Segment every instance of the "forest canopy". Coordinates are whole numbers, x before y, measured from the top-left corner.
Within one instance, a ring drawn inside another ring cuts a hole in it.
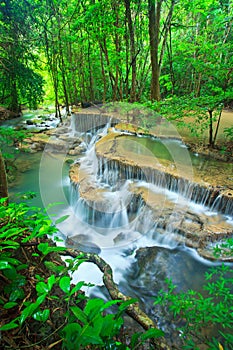
[[[0,4],[0,104],[18,113],[22,104],[34,108],[45,98],[53,99],[58,107],[61,103],[67,107],[85,101],[138,101],[159,100],[176,96],[187,96],[191,98],[216,98],[226,105],[232,103],[232,77],[233,63],[232,44],[233,36],[232,29],[233,11],[232,0],[167,0],[150,0],[146,1],[138,0],[97,0],[93,1],[55,0],[2,0]]]

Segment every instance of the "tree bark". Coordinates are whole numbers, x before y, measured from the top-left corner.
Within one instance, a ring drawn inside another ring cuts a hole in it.
[[[213,140],[213,145],[215,145],[218,133],[220,123],[222,114],[222,108],[221,111],[220,111],[217,123],[215,132]]]
[[[8,190],[7,177],[6,173],[4,160],[2,156],[1,149],[0,152],[0,198],[8,198]],[[7,205],[8,204],[8,200],[6,200],[3,204],[3,205]]]
[[[128,26],[129,31],[130,47],[130,55],[132,70],[132,78],[130,96],[130,100],[131,102],[135,102],[136,100],[136,86],[137,66],[137,56],[135,50],[135,43],[134,30],[132,18],[131,13],[131,7],[130,0],[125,0],[126,15]]]
[[[148,6],[149,28],[150,49],[151,61],[152,76],[151,81],[151,101],[155,100],[159,101],[161,99],[159,79],[160,77],[159,54],[158,56],[159,37],[160,19],[162,3],[162,0],[158,0],[156,7],[155,0],[148,0]]]
[[[209,116],[209,147],[213,148],[214,144],[213,143],[213,110],[208,110]]]

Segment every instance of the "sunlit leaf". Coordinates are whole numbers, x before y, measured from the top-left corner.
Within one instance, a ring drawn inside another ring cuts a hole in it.
[[[60,279],[59,284],[59,286],[62,290],[64,293],[68,294],[70,290],[70,286],[71,278],[68,276],[64,276]]]

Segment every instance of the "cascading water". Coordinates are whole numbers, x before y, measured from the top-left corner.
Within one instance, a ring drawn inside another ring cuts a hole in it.
[[[96,232],[101,231],[102,238],[100,244],[100,248],[111,248],[117,246],[124,246],[144,236],[153,236],[154,241],[156,236],[159,242],[153,242],[160,245],[165,242],[173,248],[185,240],[175,234],[177,230],[182,231],[180,224],[184,222],[192,221],[200,212],[207,213],[211,211],[206,205],[210,204],[210,190],[186,179],[181,177],[175,177],[158,170],[122,163],[118,160],[96,156],[95,145],[98,138],[106,135],[109,123],[105,128],[93,136],[85,156],[81,159],[79,171],[83,179],[79,184],[77,190],[82,193],[75,206],[75,215],[84,223],[94,228],[92,239],[97,243]],[[144,196],[153,197],[153,206],[158,207],[155,213],[151,214],[150,206],[146,205],[140,194],[140,189],[143,189]],[[155,234],[158,227],[166,232],[163,236]],[[216,211],[216,202],[211,206]],[[137,153],[140,153],[140,148],[137,144]],[[226,211],[231,210],[231,203]],[[202,226],[202,220],[197,223]],[[216,215],[212,210],[211,216]],[[192,214],[188,213],[191,209]]]

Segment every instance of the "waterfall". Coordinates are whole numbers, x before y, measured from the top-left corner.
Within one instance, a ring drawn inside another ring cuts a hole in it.
[[[71,204],[78,220],[76,227],[80,227],[81,233],[88,232],[89,242],[94,242],[101,248],[106,248],[126,246],[144,237],[160,246],[173,248],[180,244],[190,243],[189,236],[204,230],[202,225],[207,225],[206,233],[212,225],[210,217],[206,218],[202,215],[209,215],[208,211],[221,211],[225,214],[231,214],[232,206],[224,194],[220,195],[210,186],[193,182],[186,178],[147,165],[141,166],[126,158],[117,156],[106,148],[101,155],[96,149],[96,142],[107,134],[113,120],[109,118],[104,126],[94,128],[87,133],[88,136],[85,155],[79,159],[78,184],[73,183],[71,187]],[[199,241],[198,234],[195,239]]]
[[[233,199],[224,194],[220,194],[211,186],[201,185],[201,184],[192,182],[187,179],[176,176],[172,174],[161,171],[160,170],[146,167],[140,167],[137,165],[131,165],[124,160],[124,162],[117,160],[105,158],[98,156],[98,174],[100,181],[104,182],[110,186],[115,186],[120,179],[124,180],[133,179],[139,181],[147,181],[147,182],[176,193],[194,202],[208,207],[212,210],[221,212],[227,215],[232,215],[233,211]]]

